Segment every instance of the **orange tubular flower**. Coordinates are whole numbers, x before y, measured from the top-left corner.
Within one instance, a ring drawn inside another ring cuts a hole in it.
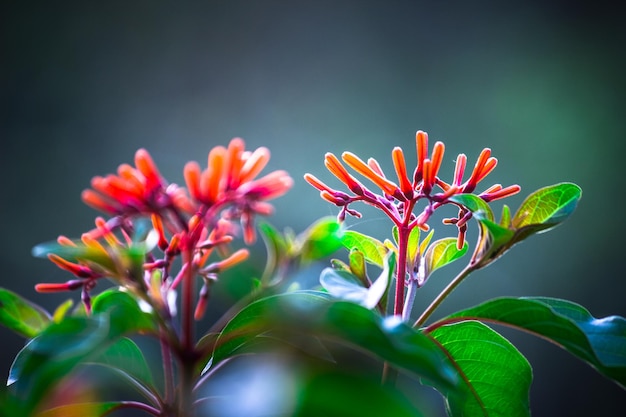
[[[148,152],[144,149],[139,149],[135,155],[135,168],[125,163],[119,166],[117,175],[112,174],[105,177],[95,176],[91,182],[92,189],[83,190],[82,200],[88,205],[98,210],[103,211],[111,215],[125,215],[141,213],[160,213],[164,210],[174,208],[186,211],[190,209],[190,205],[183,191],[175,187],[168,187]]]
[[[270,214],[273,208],[267,201],[283,195],[293,186],[293,179],[284,171],[280,170],[272,172],[260,178],[256,178],[265,167],[270,159],[270,153],[267,148],[261,147],[251,152],[245,150],[245,142],[239,138],[233,138],[227,148],[220,146],[213,148],[208,154],[207,168],[202,171],[199,165],[195,162],[188,162],[184,169],[184,178],[191,197],[196,203],[208,209],[215,208],[224,208],[230,205],[235,217],[239,217],[244,227],[244,236],[247,243],[252,243],[256,237],[253,227],[253,218],[255,214],[265,215]]]

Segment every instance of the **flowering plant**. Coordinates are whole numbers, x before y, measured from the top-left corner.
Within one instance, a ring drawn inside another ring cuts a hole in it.
[[[416,416],[420,410],[397,389],[401,372],[442,393],[450,416],[529,416],[529,389],[532,377],[530,364],[509,341],[486,324],[496,323],[516,328],[552,341],[622,386],[626,386],[626,319],[616,316],[597,319],[581,306],[565,300],[537,297],[493,299],[434,321],[428,320],[444,299],[473,272],[494,262],[516,243],[557,226],[572,214],[582,194],[578,185],[563,182],[531,193],[513,215],[505,204],[498,222],[489,203],[519,192],[521,187],[494,185],[476,193],[476,189],[498,164],[488,148],[482,151],[466,181],[467,156],[458,155],[452,181],[446,182],[439,173],[445,147],[438,141],[429,155],[428,135],[420,131],[416,134],[417,166],[410,177],[402,148],[393,148],[392,157],[397,181],[387,176],[375,158],[364,161],[352,153],[326,154],[325,165],[349,190],[336,190],[309,173],[304,178],[328,201],[340,208],[338,219],[321,218],[298,236],[255,220],[273,213],[269,201],[286,193],[294,183],[285,171],[275,171],[258,178],[271,156],[265,147],[247,152],[241,138],[210,151],[206,169],[192,161],[184,167],[185,188],[166,183],[146,149],[135,153],[135,166],[121,164],[116,175],[94,178],[82,201],[108,216],[96,218],[95,227],[76,241],[61,235],[56,242],[35,246],[33,255],[47,258],[75,277],[63,283],[40,283],[37,292],[81,291],[81,303],[65,302],[51,313],[6,289],[0,289],[0,323],[29,340],[11,366],[7,390],[0,392],[0,411],[8,415],[65,416],[107,416],[138,409],[151,416],[247,415]],[[247,295],[207,326],[202,319],[211,303],[214,283],[237,270],[249,255],[249,248],[232,249],[240,230],[246,246],[255,242],[258,230],[267,247],[267,264]],[[413,312],[415,294],[436,270],[464,257],[470,246],[465,237],[471,220],[478,224],[478,239],[466,264],[424,311]],[[342,227],[347,215],[362,216],[352,206],[360,201],[381,210],[392,222],[391,238],[382,240]],[[344,247],[349,252],[345,260],[333,259],[312,288],[299,289],[291,279],[307,264],[325,259]],[[446,205],[458,209],[458,215],[442,222],[455,228],[454,236],[433,240],[432,215]],[[98,382],[111,383],[113,377],[134,389],[127,399],[110,398]],[[345,352],[362,352],[370,359],[367,373],[345,358]],[[380,189],[373,191],[351,174],[345,164]],[[261,370],[261,380],[244,370],[249,367]],[[96,293],[104,278],[114,285]],[[158,358],[159,367],[151,366],[146,353]],[[237,383],[226,383],[223,375],[234,375]],[[157,355],[149,349],[153,344],[161,349]],[[380,271],[374,280],[372,268]]]

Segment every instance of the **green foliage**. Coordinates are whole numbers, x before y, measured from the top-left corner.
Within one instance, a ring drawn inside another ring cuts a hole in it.
[[[466,241],[460,251],[457,247],[457,238],[443,238],[432,243],[428,248],[425,254],[426,277],[436,270],[453,262],[463,256],[468,251],[468,245]]]
[[[387,254],[388,250],[384,243],[374,238],[351,230],[349,230],[344,232],[342,239],[342,243],[348,250],[357,249],[364,255],[366,261],[383,268],[385,256]]]
[[[0,288],[0,324],[27,338],[34,337],[43,331],[51,322],[51,318],[48,312],[37,305],[6,289]]]
[[[462,376],[462,393],[455,392],[445,393],[450,416],[457,417],[489,416],[514,417],[530,416],[529,405],[529,392],[532,376],[530,365],[517,349],[503,337],[480,322],[474,321],[465,321],[438,327],[430,334],[445,350],[450,360]]]
[[[446,358],[435,343],[428,337],[410,327],[393,317],[385,319],[372,311],[350,302],[330,300],[327,294],[313,292],[297,292],[265,298],[250,304],[234,317],[223,330],[217,342],[210,365],[215,366],[224,360],[237,354],[244,347],[254,342],[257,337],[272,329],[282,329],[285,334],[297,334],[312,335],[324,340],[339,340],[428,380],[434,385],[446,390],[452,389],[458,384],[456,372],[453,367],[447,364]]]
[[[500,298],[491,300],[477,306],[454,314],[449,318],[469,318],[507,325],[538,335],[557,344],[592,366],[606,376],[626,388],[626,318],[615,316],[596,319],[584,307],[572,302],[553,298],[529,297],[526,298]]]

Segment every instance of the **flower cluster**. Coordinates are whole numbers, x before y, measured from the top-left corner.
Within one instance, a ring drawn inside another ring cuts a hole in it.
[[[464,207],[449,200],[454,195],[465,193],[473,193],[478,185],[497,165],[497,159],[491,156],[491,149],[485,148],[481,153],[468,179],[463,181],[466,169],[467,157],[463,154],[458,155],[453,179],[450,183],[445,181],[438,175],[446,146],[439,141],[434,144],[432,154],[428,156],[428,134],[420,130],[416,134],[417,166],[410,178],[408,174],[403,150],[399,147],[395,147],[392,152],[393,164],[397,178],[397,183],[385,175],[380,165],[375,159],[371,158],[366,162],[351,152],[344,152],[341,156],[344,163],[370,181],[381,190],[383,194],[376,194],[355,178],[332,152],[325,155],[325,165],[330,172],[348,187],[352,195],[333,189],[311,174],[305,174],[304,179],[319,191],[322,198],[342,208],[338,218],[343,221],[347,213],[360,218],[360,213],[348,207],[353,202],[360,201],[379,208],[389,216],[396,226],[408,228],[419,227],[424,230],[428,230],[428,221],[433,212],[439,207],[446,204],[453,204],[459,207],[459,218],[445,220],[446,224],[456,224],[459,230],[458,247],[462,249],[467,221],[471,216],[471,212]],[[520,187],[516,185],[506,187],[496,184],[477,195],[487,203],[520,192]],[[416,203],[423,198],[429,202],[419,215],[413,213]]]
[[[108,220],[98,216],[94,229],[82,235],[81,241],[73,241],[61,235],[55,244],[40,245],[34,252],[45,255],[59,267],[74,274],[76,278],[64,283],[43,283],[36,286],[38,292],[49,292],[82,289],[82,299],[88,311],[90,307],[89,292],[100,278],[106,277],[136,293],[166,315],[175,314],[175,306],[169,302],[180,283],[197,275],[203,282],[196,305],[195,316],[198,320],[203,315],[211,283],[216,280],[219,273],[246,259],[248,255],[247,248],[231,252],[228,246],[237,232],[237,220],[241,224],[245,242],[249,244],[255,241],[254,219],[256,215],[270,215],[274,209],[267,201],[285,194],[294,182],[285,171],[275,171],[257,179],[269,160],[271,154],[264,146],[252,152],[246,151],[243,139],[234,138],[227,147],[217,146],[209,152],[207,168],[202,170],[196,162],[190,162],[183,168],[187,189],[166,182],[146,149],[136,151],[134,167],[127,164],[120,165],[116,175],[93,177],[91,187],[82,193],[82,199],[86,204],[111,216]],[[176,274],[171,271],[174,260],[182,256],[182,266]],[[215,248],[221,254],[221,260],[209,262]]]

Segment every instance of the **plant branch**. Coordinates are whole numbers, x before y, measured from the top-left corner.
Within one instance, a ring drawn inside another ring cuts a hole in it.
[[[471,263],[466,266],[439,294],[424,311],[412,326],[415,328],[422,326],[425,322],[432,314],[436,309],[451,292],[472,272],[476,269],[476,264]]]

